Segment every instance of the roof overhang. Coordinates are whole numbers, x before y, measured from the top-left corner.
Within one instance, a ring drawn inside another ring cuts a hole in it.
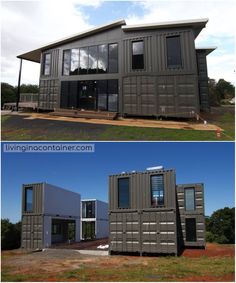
[[[205,51],[206,53],[206,55],[208,55],[216,49],[218,48],[216,47],[198,47],[200,48],[195,48],[196,51]]]
[[[95,34],[120,26],[126,25],[126,22],[123,20],[117,20],[119,21],[112,22],[108,24],[93,28],[81,33],[79,33],[51,43],[42,47],[28,52],[17,56],[17,58],[18,58],[34,62],[40,63],[41,52],[42,52],[48,49],[54,48],[61,45],[66,44],[79,39]]]
[[[193,29],[194,31],[195,37],[195,39],[204,27],[205,27],[208,21],[207,17],[202,19],[185,20],[179,21],[173,21],[156,23],[150,24],[130,25],[122,26],[123,31],[127,32],[130,31],[134,31],[160,29],[174,28],[185,27],[189,27]]]

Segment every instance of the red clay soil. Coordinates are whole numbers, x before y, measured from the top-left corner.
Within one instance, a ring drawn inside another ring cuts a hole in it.
[[[183,278],[183,282],[235,282],[235,274],[233,273],[229,274],[227,274],[223,276],[217,276],[219,277],[213,276],[197,276],[185,277]]]
[[[183,253],[182,252],[182,256],[194,258],[196,257],[196,258],[201,256],[216,257],[216,256],[219,257],[227,256],[234,257],[235,253],[235,251],[234,246],[230,245],[231,246],[224,245],[220,245],[211,243],[207,243],[205,251],[204,249],[185,249]]]
[[[65,243],[55,244],[51,247],[53,248],[60,249],[66,249],[83,250],[99,250],[96,248],[100,245],[107,245],[108,243],[108,238],[104,238],[102,239],[86,241],[82,241],[77,243],[70,243],[72,244]],[[109,250],[107,249],[102,249],[105,250]]]

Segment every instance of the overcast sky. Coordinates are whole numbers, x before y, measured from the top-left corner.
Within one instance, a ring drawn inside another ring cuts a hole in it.
[[[19,61],[16,56],[23,53],[40,47],[46,44],[64,37],[89,29],[98,25],[102,25],[121,18],[125,19],[127,24],[135,24],[177,20],[181,20],[201,18],[209,18],[209,22],[206,27],[198,37],[196,41],[196,47],[217,46],[217,50],[208,56],[208,76],[217,80],[222,78],[235,83],[235,11],[235,0],[229,0],[218,1],[214,0],[200,0],[194,1],[190,0],[182,1],[175,0],[139,1],[112,1],[90,0],[68,0],[64,1],[56,0],[34,1],[7,1],[1,0],[1,81],[17,85],[19,66]],[[30,62],[23,60],[22,83],[29,83],[38,84],[39,78],[39,64]]]

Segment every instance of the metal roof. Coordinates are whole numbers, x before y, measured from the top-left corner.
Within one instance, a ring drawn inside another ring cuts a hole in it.
[[[195,35],[195,39],[201,31],[206,25],[207,21],[208,23],[208,18],[203,18],[201,19],[184,20],[178,21],[173,21],[163,22],[148,24],[130,25],[122,26],[123,31],[128,32],[128,31],[132,31],[154,29],[162,29],[176,27],[191,27],[194,29]]]
[[[94,28],[88,30],[84,32],[79,33],[59,40],[48,44],[37,49],[28,52],[17,56],[17,58],[19,58],[35,62],[40,63],[40,60],[41,52],[50,48],[53,48],[79,39],[85,37],[104,31],[112,28],[124,25],[127,23],[123,20],[118,20],[105,25],[104,25]]]
[[[215,47],[204,47],[194,48],[197,50],[202,50],[206,51],[206,55],[208,55],[216,49],[218,48],[214,46]]]

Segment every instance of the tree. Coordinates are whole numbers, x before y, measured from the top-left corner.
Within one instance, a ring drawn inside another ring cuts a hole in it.
[[[219,94],[221,99],[229,99],[234,97],[235,95],[235,88],[231,83],[224,80],[225,79],[221,79],[217,82],[216,86],[216,90]]]
[[[217,210],[207,219],[206,220],[207,241],[220,243],[221,244],[231,244],[235,243],[235,208],[231,208],[225,207],[225,208]]]
[[[20,93],[39,93],[39,86],[37,85],[27,84],[29,85],[23,84],[22,84],[20,88]]]
[[[1,106],[5,103],[12,102],[16,102],[16,88],[7,83],[3,83],[5,82],[1,83]]]
[[[8,220],[10,219],[2,219],[1,222],[1,249],[4,250],[15,249],[20,247],[21,239],[21,222],[15,223],[17,224],[13,224]]]
[[[213,106],[220,106],[220,95],[217,89],[216,88],[216,84],[217,84],[215,80],[213,79],[209,79],[208,81],[209,93],[209,97],[210,105]]]

